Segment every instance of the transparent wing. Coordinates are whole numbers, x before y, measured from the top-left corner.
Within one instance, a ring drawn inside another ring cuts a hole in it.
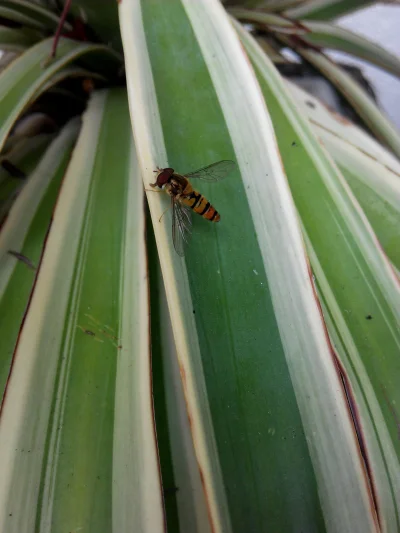
[[[235,166],[235,162],[230,160],[224,160],[217,162],[210,165],[183,175],[191,179],[198,178],[205,181],[211,182],[215,182],[220,180],[224,178],[233,170]]]
[[[191,217],[191,210],[183,204],[171,197],[173,211],[172,224],[172,234],[174,247],[179,256],[184,257],[185,248],[189,243],[191,235],[191,228],[192,224]]]

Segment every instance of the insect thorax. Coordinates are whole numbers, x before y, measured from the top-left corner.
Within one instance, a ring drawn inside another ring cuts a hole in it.
[[[169,187],[167,185],[166,189],[169,189],[169,194],[175,194],[173,195],[182,194],[186,194],[188,189],[192,189],[188,181],[185,177],[178,175],[174,175],[168,183]]]

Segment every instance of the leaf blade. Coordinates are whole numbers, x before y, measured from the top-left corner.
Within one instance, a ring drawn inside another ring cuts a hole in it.
[[[286,15],[295,19],[301,18],[323,20],[330,20],[362,8],[367,6],[372,3],[372,0],[311,0],[308,2],[295,8],[287,10]]]
[[[304,228],[314,272],[322,278],[316,280],[329,314],[335,306],[335,322],[341,324],[339,331],[344,350],[346,357],[343,361],[347,372],[356,382],[349,381],[350,388],[356,388],[360,396],[356,396],[357,405],[363,405],[362,414],[365,419],[358,423],[358,432],[368,427],[371,433],[363,436],[363,443],[366,447],[369,461],[374,465],[371,472],[376,488],[375,503],[379,514],[384,508],[385,514],[378,517],[387,524],[394,532],[398,526],[398,512],[396,498],[399,449],[393,417],[387,409],[386,392],[389,397],[398,393],[393,389],[388,390],[390,379],[383,367],[377,363],[376,354],[381,345],[381,357],[385,357],[391,373],[398,373],[397,353],[400,332],[398,328],[399,294],[398,283],[388,262],[379,247],[375,237],[363,213],[356,203],[339,172],[323,151],[296,105],[287,94],[282,79],[248,34],[237,25],[238,30],[255,66],[258,78],[273,119],[292,191]],[[390,435],[390,442],[385,441],[385,450],[373,444],[376,439],[384,441],[377,429],[378,425],[382,435]],[[370,329],[369,312],[377,320]],[[385,474],[375,465],[385,463]],[[335,328],[331,335],[338,339]],[[358,375],[353,368],[362,369]],[[343,243],[335,245],[337,239]],[[303,172],[300,162],[304,161]],[[384,394],[381,386],[384,382]]]
[[[64,67],[84,54],[103,52],[116,62],[119,56],[103,45],[80,43],[66,39],[60,39],[57,58],[50,65],[43,69],[43,62],[49,58],[52,42],[51,38],[38,43],[24,53],[9,66],[0,76],[1,83],[0,96],[1,100],[0,113],[1,126],[0,131],[0,149],[4,144],[11,129],[16,120],[34,98],[39,95],[41,89],[51,77]]]
[[[136,169],[125,90],[94,94],[85,117],[82,131],[65,179],[32,299],[20,338],[0,422],[0,444],[5,474],[0,484],[2,525],[9,531],[58,531],[80,527],[94,528],[98,531],[121,531],[120,527],[153,531],[164,531],[160,484],[152,415],[150,377],[147,284],[142,282],[146,274],[142,193]],[[23,504],[25,512],[9,515],[9,508],[20,509]]]
[[[165,6],[165,2],[132,2],[119,5],[132,120],[145,187],[155,166],[171,166],[177,169],[201,166],[219,159],[236,159],[243,175],[221,183],[221,189],[207,189],[221,212],[225,223],[219,228],[199,225],[196,248],[185,256],[187,271],[172,252],[169,228],[158,221],[163,205],[162,195],[148,195],[167,294],[199,468],[203,476],[205,496],[209,506],[210,523],[216,531],[240,531],[270,527],[277,530],[293,527],[292,517],[300,515],[304,530],[325,530],[324,519],[344,495],[339,489],[320,505],[316,476],[324,477],[311,463],[322,450],[307,445],[309,404],[305,397],[298,399],[303,377],[313,388],[322,378],[328,391],[324,406],[313,404],[312,411],[334,405],[348,422],[344,399],[332,384],[337,378],[313,293],[295,216],[267,115],[246,59],[219,5],[208,1],[200,7],[193,3],[174,1]],[[375,530],[374,520],[359,464],[356,459],[348,464],[357,490],[357,499],[365,524],[361,526],[347,516],[336,529],[343,531],[344,523]],[[276,319],[293,298],[302,310],[294,318],[294,333]],[[357,454],[350,423],[344,430],[346,445]],[[288,242],[295,247],[289,265],[296,263],[296,274],[283,261],[291,247]],[[290,479],[278,494],[276,488],[282,480],[283,470]],[[323,357],[308,358],[304,342],[312,353],[324,353]],[[265,396],[266,378],[271,411],[268,415]],[[296,475],[284,468],[288,461],[296,465]],[[294,442],[284,431],[293,426],[296,434]],[[272,476],[268,457],[274,457],[277,466]],[[289,353],[285,342],[304,348]],[[323,434],[324,417],[317,416],[319,431]],[[282,275],[290,270],[290,290]],[[291,475],[301,480],[304,497]],[[249,314],[239,316],[238,301]],[[268,200],[268,210],[259,203],[269,196],[275,200]],[[273,228],[272,235],[267,235],[266,217]],[[285,416],[273,407],[282,403]],[[182,78],[182,70],[185,74],[185,87],[176,81]],[[248,141],[250,129],[256,155]],[[274,222],[283,218],[281,231]],[[335,442],[333,436],[321,448]],[[272,178],[263,183],[266,172]],[[254,335],[244,335],[249,327]],[[265,419],[271,432],[265,431]],[[247,133],[240,138],[240,129]]]

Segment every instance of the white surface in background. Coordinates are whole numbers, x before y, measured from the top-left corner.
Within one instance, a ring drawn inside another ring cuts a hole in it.
[[[341,18],[336,21],[339,25],[343,27],[358,33],[376,42],[399,57],[400,55],[400,6],[377,5],[369,7],[347,16]],[[360,66],[365,76],[371,83],[377,95],[380,106],[386,113],[400,131],[400,79],[376,67],[372,66],[368,63],[339,52],[331,52],[329,55],[344,62]]]

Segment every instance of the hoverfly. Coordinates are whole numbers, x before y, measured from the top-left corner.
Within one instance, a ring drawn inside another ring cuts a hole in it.
[[[200,179],[207,182],[215,182],[224,178],[233,170],[235,163],[229,160],[223,160],[184,175],[176,173],[173,168],[165,168],[161,169],[157,168],[156,182],[149,186],[164,190],[171,198],[171,203],[173,211],[172,218],[172,231],[173,243],[176,251],[180,256],[184,256],[185,245],[189,244],[189,240],[191,233],[191,211],[193,211],[209,221],[216,222],[220,221],[220,215],[207,199],[200,193],[194,189],[188,179]]]

